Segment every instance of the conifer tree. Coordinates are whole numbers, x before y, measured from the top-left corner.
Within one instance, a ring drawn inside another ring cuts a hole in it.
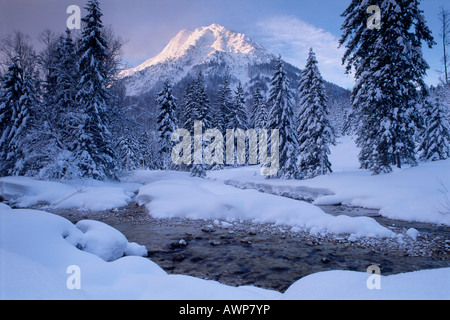
[[[160,149],[159,156],[161,157],[160,166],[162,169],[166,170],[170,169],[171,159],[172,143],[171,138],[173,133],[177,128],[177,121],[175,116],[177,107],[176,104],[176,100],[172,93],[172,88],[169,82],[165,82],[162,91],[158,95],[157,101],[156,101],[160,108],[160,111],[157,119],[158,125],[158,129],[160,141]]]
[[[297,163],[298,149],[298,143],[294,126],[294,115],[292,107],[292,95],[290,91],[287,77],[280,55],[276,61],[276,65],[274,75],[270,85],[269,97],[268,102],[271,107],[270,120],[270,129],[279,129],[279,163],[280,167],[276,177],[282,178],[293,179],[297,178],[299,171]]]
[[[267,129],[269,121],[268,111],[267,110],[267,106],[264,98],[261,93],[259,88],[257,88],[255,93],[253,94],[252,111],[252,126],[256,129]]]
[[[0,175],[8,175],[12,173],[15,165],[16,156],[13,149],[14,143],[12,139],[14,136],[16,128],[15,127],[19,110],[19,104],[22,94],[22,81],[23,71],[19,64],[19,60],[14,58],[4,78],[3,87],[3,95],[0,101]]]
[[[195,92],[197,106],[198,110],[198,114],[197,119],[198,121],[202,121],[203,125],[203,129],[208,129],[212,128],[212,119],[210,103],[206,90],[204,75],[200,72],[197,79],[195,86],[196,91]]]
[[[222,133],[222,137],[226,137],[226,130],[232,127],[230,125],[230,120],[231,116],[234,112],[232,90],[231,90],[229,82],[226,77],[223,82],[219,87],[217,95],[217,100],[214,111],[215,113],[212,118],[213,118],[213,128],[218,130]],[[222,170],[225,166],[222,164],[214,164],[209,170]],[[224,147],[223,153],[223,157],[226,158],[226,150]]]
[[[184,104],[183,113],[179,116],[182,120],[182,128],[183,128],[191,132],[193,132],[194,123],[196,114],[197,114],[197,110],[195,98],[195,82],[188,83],[184,92],[183,99],[183,106]]]
[[[39,177],[49,179],[67,179],[80,178],[82,174],[79,164],[81,151],[80,144],[85,116],[83,107],[77,101],[77,88],[79,81],[78,59],[74,41],[70,30],[66,30],[65,35],[61,36],[56,40],[48,42],[45,54],[44,67],[46,71],[46,78],[44,87],[43,104],[46,111],[38,121],[42,126],[40,131],[45,141],[38,143],[41,154],[35,154],[36,162],[41,162]]]
[[[299,161],[302,178],[312,178],[319,175],[323,175],[332,172],[330,162],[327,156],[330,154],[329,145],[335,143],[334,133],[328,118],[327,98],[323,79],[318,68],[318,62],[312,48],[310,51],[306,66],[302,71],[301,82],[299,89],[301,99],[300,104],[300,112],[298,116],[298,132],[297,130],[299,145]]]
[[[206,93],[203,74],[199,73],[197,80],[189,84],[185,92],[184,99],[185,109],[184,122],[184,128],[194,134],[194,125],[196,121],[202,121],[202,130],[207,130],[208,128],[212,128],[212,118],[210,112],[210,103]],[[205,164],[194,163],[191,168],[191,175],[195,177],[206,177]],[[201,147],[204,148],[204,143]]]
[[[420,158],[423,160],[434,161],[450,159],[450,130],[448,121],[446,117],[444,106],[445,106],[444,101],[445,97],[441,91],[434,97],[429,97],[424,103],[425,110],[424,121],[424,132],[421,138],[421,143],[419,147]]]
[[[254,128],[259,136],[258,139],[258,143],[257,147],[261,149],[262,145],[260,140],[261,136],[261,130],[268,130],[269,124],[269,118],[266,101],[264,97],[263,97],[259,88],[258,87],[253,95],[252,104],[252,113],[251,111],[252,119],[252,128]],[[262,160],[260,156],[262,154],[256,150],[250,150],[248,151],[258,154],[259,161],[261,162]]]
[[[215,127],[224,134],[225,134],[226,129],[230,128],[229,123],[230,115],[233,114],[233,110],[232,91],[228,79],[225,79],[223,83],[219,88],[217,100],[216,110],[217,112],[214,123]]]
[[[78,66],[78,70],[80,78],[77,95],[77,100],[79,104],[83,109],[84,118],[81,124],[81,133],[79,136],[79,142],[74,151],[74,155],[78,159],[81,177],[90,177],[95,179],[116,178],[115,171],[117,163],[115,160],[115,155],[111,147],[110,134],[107,128],[107,112],[109,95],[105,84],[108,77],[106,68],[107,56],[107,42],[102,34],[103,26],[101,18],[102,14],[97,0],[89,0],[86,9],[89,13],[82,20],[84,24],[80,46],[78,50],[79,61]]]
[[[73,142],[76,138],[78,133],[77,130],[80,125],[80,114],[82,110],[77,103],[76,96],[77,94],[76,89],[78,80],[77,73],[77,62],[75,46],[72,39],[70,30],[66,30],[65,37],[60,38],[58,50],[59,58],[55,68],[55,73],[57,77],[55,88],[55,102],[53,106],[55,112],[53,117],[55,134],[60,143],[62,148],[66,150],[74,150]]]
[[[245,102],[244,91],[241,82],[239,82],[235,93],[235,97],[232,120],[231,120],[229,125],[231,129],[238,129],[247,130],[249,126],[248,121],[248,117],[247,112],[245,106]]]
[[[199,73],[197,78],[194,82],[189,83],[185,91],[184,97],[184,101],[185,111],[183,117],[183,127],[193,133],[194,123],[196,121],[202,121],[204,129],[212,128],[213,123],[212,118],[210,111],[210,102],[208,97],[206,91],[203,74]]]
[[[21,66],[21,62],[18,58],[14,58],[4,79],[2,95],[0,98],[0,175],[24,175],[29,174],[29,168],[27,165],[27,158],[32,143],[31,124],[33,114],[38,107],[39,103],[35,87],[35,83],[32,78],[29,70],[25,71]]]
[[[249,128],[247,110],[246,112],[245,103],[244,90],[243,90],[241,82],[239,82],[235,92],[232,106],[233,106],[228,117],[228,124],[226,129],[234,130],[234,166],[238,166],[238,141],[244,138],[245,142],[245,159],[241,159],[241,161],[245,161],[249,156],[248,141],[245,136],[245,131]]]
[[[353,134],[353,114],[352,110],[346,109],[344,111],[343,119],[343,123],[341,131],[341,134],[344,136]]]
[[[29,71],[25,71],[23,76],[21,96],[19,100],[17,112],[14,118],[13,130],[14,134],[11,138],[10,143],[14,156],[16,162],[11,174],[16,175],[31,175],[35,173],[40,164],[33,161],[32,152],[35,146],[33,140],[39,139],[39,128],[33,125],[33,121],[40,102],[38,97],[33,79]]]
[[[416,128],[417,116],[416,106],[420,100],[420,91],[425,92],[426,90],[423,78],[429,66],[423,58],[421,45],[424,41],[431,47],[434,42],[422,12],[419,8],[420,0],[378,0],[369,4],[379,6],[382,14],[380,28],[369,28],[367,23],[370,16],[367,12],[368,4],[366,0],[353,0],[343,14],[346,19],[342,27],[343,33],[340,44],[345,45],[347,49],[343,58],[348,73],[354,68],[356,83],[351,96],[356,119],[357,143],[361,150],[359,158],[362,168],[369,169],[375,174],[391,172],[393,164],[399,168],[405,163],[416,164],[414,136]]]
[[[21,78],[22,69],[18,66],[18,59],[14,59],[12,64],[8,68],[8,70],[4,77],[2,95],[0,102],[0,175],[8,175],[13,166],[11,159],[12,154],[11,152],[10,141],[12,134],[13,115],[17,112],[19,100],[20,100],[22,87]]]

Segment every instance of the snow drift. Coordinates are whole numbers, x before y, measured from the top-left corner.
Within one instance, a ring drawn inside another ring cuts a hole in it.
[[[169,275],[149,259],[139,257],[127,256],[111,262],[107,262],[96,255],[79,249],[85,235],[75,226],[64,218],[40,211],[26,210],[13,210],[3,204],[0,208],[0,299],[41,299],[62,300],[101,299],[204,300],[216,300],[335,299],[449,299],[450,268],[381,277],[381,290],[369,290],[366,284],[369,274],[345,271],[332,271],[310,275],[296,282],[283,294],[273,291],[246,286],[240,287],[229,287],[214,281],[209,281],[181,275]],[[70,276],[67,272],[69,266],[78,266],[80,271],[81,289],[70,290],[66,284]],[[116,233],[102,225],[102,232]]]
[[[176,177],[177,173],[171,173],[171,179],[164,178],[157,174],[153,178],[149,173],[147,176],[151,182],[140,188],[136,201],[141,205],[145,205],[152,216],[158,218],[165,218],[178,217],[196,219],[238,219],[251,220],[257,223],[271,223],[303,228],[314,234],[324,233],[341,234],[350,234],[357,237],[391,237],[396,236],[393,232],[380,225],[372,218],[362,217],[355,218],[346,216],[335,217],[325,213],[318,207],[308,203],[268,194],[264,194],[254,190],[242,190],[219,183],[198,178],[189,177],[184,173],[178,174],[178,180]]]
[[[170,276],[153,262],[142,257],[128,256],[109,262],[96,255],[117,255],[117,244],[123,244],[124,240],[119,232],[105,225],[90,222],[79,224],[82,230],[88,229],[92,234],[84,233],[69,221],[61,217],[40,211],[28,210],[13,210],[3,205],[0,209],[0,225],[1,229],[0,248],[0,299],[7,299],[134,299],[254,299],[277,298],[280,293],[254,288],[235,288],[222,285],[216,282],[197,279],[185,276]],[[69,266],[78,266],[80,271],[81,290],[70,290],[67,286],[68,275],[67,271]],[[94,242],[96,232],[102,233],[101,238],[110,239],[110,245]]]
[[[58,209],[70,209],[75,208],[81,210],[101,211],[126,206],[131,200],[138,187],[136,184],[99,182],[100,181],[89,180],[65,182],[46,181],[23,177],[2,177],[0,180],[0,195],[5,199],[17,206],[23,208],[35,206],[46,206]]]

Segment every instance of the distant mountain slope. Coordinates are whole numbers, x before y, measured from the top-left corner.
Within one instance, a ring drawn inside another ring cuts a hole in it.
[[[163,81],[168,80],[175,84],[181,81],[186,77],[201,70],[207,78],[216,76],[229,77],[231,82],[241,81],[246,84],[250,81],[249,68],[258,65],[270,63],[275,57],[260,45],[254,42],[243,34],[233,32],[222,26],[214,24],[207,27],[201,27],[192,32],[185,30],[180,31],[169,43],[161,53],[135,68],[123,71],[120,76],[125,78],[128,96],[141,94]]]
[[[216,24],[210,26],[198,28],[194,31],[182,30],[171,40],[161,53],[138,66],[119,73],[126,88],[126,93],[135,104],[144,101],[145,106],[150,112],[154,112],[154,98],[161,89],[164,81],[169,80],[174,88],[174,93],[180,100],[188,82],[196,78],[199,72],[203,73],[210,98],[213,103],[219,85],[223,83],[224,79],[228,79],[232,87],[236,88],[238,82],[241,81],[249,99],[257,86],[266,94],[273,74],[275,55],[269,52],[262,46],[243,34],[231,31],[224,27]],[[326,87],[331,105],[332,113],[337,113],[338,122],[348,98],[348,91],[334,84],[326,82]],[[296,93],[300,78],[301,70],[285,62],[285,66],[295,98]]]

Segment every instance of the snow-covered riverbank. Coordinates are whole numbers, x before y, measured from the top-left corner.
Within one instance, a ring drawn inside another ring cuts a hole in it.
[[[109,262],[105,261],[104,253],[117,251],[120,246],[124,251],[129,245],[122,235],[115,230],[97,223],[88,234],[82,224],[74,225],[64,218],[40,211],[28,210],[14,210],[2,205],[0,215],[1,229],[0,266],[1,281],[0,294],[2,299],[206,299],[234,299],[253,300],[258,299],[393,299],[449,299],[448,285],[450,278],[450,268],[424,271],[390,276],[381,276],[382,290],[369,290],[367,284],[370,274],[357,272],[329,271],[308,276],[294,283],[284,294],[274,291],[245,286],[236,288],[224,285],[217,282],[179,275],[169,275],[149,259],[130,255]],[[130,254],[141,255],[140,247],[136,245]],[[79,281],[80,289],[68,289]]]
[[[95,213],[107,210],[120,213],[119,209],[135,201],[148,209],[151,216],[158,218],[205,219],[220,227],[237,226],[243,222],[258,225],[269,225],[312,238],[323,239],[330,238],[348,243],[371,244],[388,243],[397,248],[405,247],[419,235],[415,230],[389,228],[368,217],[335,216],[326,213],[315,205],[340,203],[348,205],[379,209],[383,216],[414,222],[418,221],[450,226],[450,216],[447,212],[445,188],[450,180],[450,160],[422,164],[418,167],[401,169],[387,175],[373,176],[363,170],[358,170],[348,161],[337,163],[334,174],[303,181],[268,180],[256,175],[258,167],[247,167],[211,172],[207,180],[190,177],[186,172],[138,171],[119,182],[73,181],[42,181],[21,177],[0,177],[0,197],[14,208],[39,207],[40,210],[56,212],[68,209],[89,212],[90,218],[95,220]],[[134,254],[142,255],[145,250],[138,244],[130,244],[120,232],[109,227],[90,221],[75,225],[63,218],[42,211],[13,209],[0,203],[1,234],[0,251],[0,293],[2,298],[82,298],[105,299],[113,298],[138,299],[237,299],[356,298],[397,298],[450,299],[448,289],[450,269],[431,270],[402,275],[382,276],[383,290],[368,290],[365,280],[368,275],[364,273],[334,271],[307,276],[297,282],[283,294],[275,291],[246,287],[234,288],[219,283],[186,276],[169,275],[149,259],[129,255]],[[71,276],[67,272],[69,266],[78,266],[81,273],[81,290],[68,290],[66,280]],[[350,139],[333,152],[337,159],[343,159],[354,150]],[[306,193],[311,195],[313,203],[296,200]],[[446,239],[438,239],[436,243],[445,251]]]

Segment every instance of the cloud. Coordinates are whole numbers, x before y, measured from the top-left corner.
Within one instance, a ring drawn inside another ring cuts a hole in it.
[[[335,83],[346,88],[351,88],[353,84],[352,77],[345,74],[345,69],[342,65],[342,58],[344,54],[344,48],[339,48],[338,38],[331,33],[312,25],[293,16],[277,16],[263,21],[259,21],[257,25],[260,41],[267,49],[275,54],[281,54],[283,59],[292,64],[300,68],[305,66],[309,50],[312,47],[319,62],[319,67],[325,80]]]

